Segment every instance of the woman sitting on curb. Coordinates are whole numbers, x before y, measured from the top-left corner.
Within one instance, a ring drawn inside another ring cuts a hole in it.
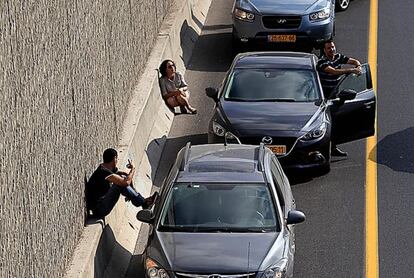
[[[159,68],[161,74],[160,83],[160,87],[162,95],[168,106],[172,108],[179,106],[182,113],[186,113],[186,107],[190,113],[195,114],[197,113],[197,110],[189,104],[189,97],[188,86],[185,81],[181,73],[177,72],[175,63],[171,60],[167,59],[162,62]]]

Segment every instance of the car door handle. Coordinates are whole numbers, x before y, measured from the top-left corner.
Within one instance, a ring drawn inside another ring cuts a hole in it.
[[[375,104],[375,101],[369,101],[371,102],[364,103],[364,104],[367,109],[371,108],[372,105]]]

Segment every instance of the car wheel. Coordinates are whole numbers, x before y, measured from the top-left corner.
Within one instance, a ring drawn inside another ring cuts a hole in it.
[[[329,173],[331,169],[330,165],[330,161],[327,162],[318,169],[318,174],[321,175],[325,175]]]
[[[241,42],[235,31],[234,26],[232,29],[232,47],[234,55],[236,55],[240,53],[247,52],[249,51],[249,42]]]
[[[336,0],[336,9],[339,11],[346,11],[344,10],[348,9],[350,2],[350,0]]]
[[[241,44],[240,40],[237,37],[236,32],[233,26],[232,31],[232,45],[233,53],[236,55],[240,52]]]
[[[313,43],[305,45],[298,47],[298,49],[299,51],[308,53],[312,53],[313,49],[317,49],[318,48],[318,44],[316,43]]]

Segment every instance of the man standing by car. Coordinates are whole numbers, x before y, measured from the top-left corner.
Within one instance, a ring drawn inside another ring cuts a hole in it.
[[[157,193],[147,198],[143,198],[140,194],[136,192],[132,185],[133,178],[135,173],[135,167],[130,160],[127,166],[130,170],[129,173],[118,171],[117,165],[118,161],[118,155],[116,149],[109,148],[104,151],[103,156],[103,161],[94,172],[86,185],[86,195],[88,209],[92,210],[93,216],[101,218],[109,214],[119,198],[121,194],[131,201],[133,205],[138,207],[140,206],[144,209],[149,208],[154,203]]]
[[[329,40],[324,43],[323,53],[317,65],[317,69],[319,73],[319,75],[325,98],[329,98],[332,93],[333,89],[337,86],[343,74],[348,74],[353,73],[358,75],[361,74],[361,63],[357,59],[348,57],[340,53],[336,53],[336,48],[334,42],[331,40]],[[340,156],[344,157],[347,156],[347,153],[339,149],[336,145],[332,145],[331,155],[336,156]],[[355,67],[345,68],[341,68],[345,64],[352,65]]]

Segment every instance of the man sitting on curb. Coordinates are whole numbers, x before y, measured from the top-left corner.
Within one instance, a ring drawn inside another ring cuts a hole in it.
[[[86,185],[87,199],[87,205],[88,209],[92,210],[93,216],[100,218],[104,217],[110,213],[118,200],[121,194],[126,197],[126,200],[130,200],[134,206],[139,207],[141,206],[144,209],[150,208],[153,204],[158,194],[157,192],[147,198],[143,198],[140,194],[136,192],[132,185],[133,178],[135,173],[135,167],[129,159],[127,166],[130,170],[128,174],[123,172],[118,171],[117,167],[118,159],[118,155],[116,149],[109,148],[104,151],[103,156],[103,161],[94,172]]]

